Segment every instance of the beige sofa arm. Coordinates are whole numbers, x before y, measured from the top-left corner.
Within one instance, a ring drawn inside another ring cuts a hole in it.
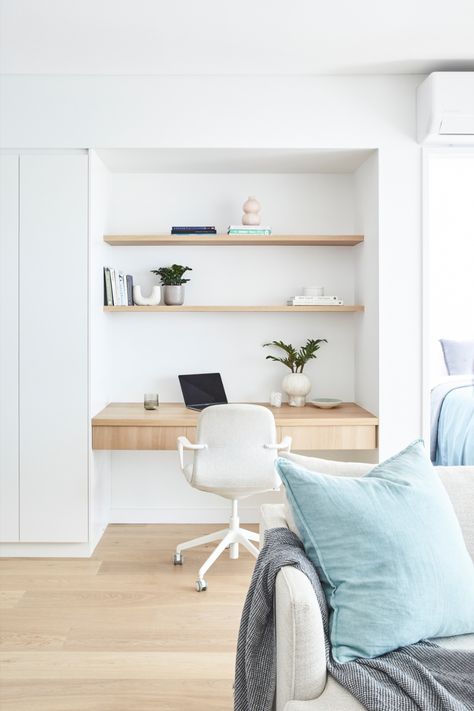
[[[275,711],[283,711],[287,703],[294,700],[303,701],[318,698],[324,690],[327,674],[322,619],[314,591],[308,578],[296,568],[289,566],[281,569],[276,579],[275,596],[277,674]],[[286,522],[284,505],[266,505],[261,506],[261,533],[270,528],[286,526]]]
[[[276,711],[283,711],[287,703],[294,700],[304,701],[318,698],[325,689],[327,675],[322,618],[313,588],[308,578],[300,571],[292,567],[283,567],[277,576],[275,594],[277,674],[276,691]]]

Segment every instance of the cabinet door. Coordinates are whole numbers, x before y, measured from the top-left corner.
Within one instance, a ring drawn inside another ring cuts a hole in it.
[[[83,542],[88,540],[88,306],[87,282],[88,262],[88,160],[86,154],[46,155],[22,155],[20,162],[20,247],[19,251],[20,277],[19,305],[20,381],[20,540],[24,542]]]
[[[18,457],[18,261],[18,209],[19,205],[18,188],[18,156],[5,154],[0,156],[0,328],[1,336],[0,359],[0,540],[7,542],[15,542],[19,540]]]

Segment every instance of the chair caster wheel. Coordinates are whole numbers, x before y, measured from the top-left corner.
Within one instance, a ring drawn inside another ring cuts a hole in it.
[[[184,559],[183,555],[179,553],[175,553],[173,556],[173,563],[175,566],[179,565],[183,565],[183,561]]]
[[[195,583],[195,588],[197,592],[199,592],[207,590],[207,584],[205,580],[203,579],[197,579]]]

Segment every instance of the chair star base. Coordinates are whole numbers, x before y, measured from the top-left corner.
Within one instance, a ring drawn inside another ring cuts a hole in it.
[[[239,555],[239,545],[244,546],[254,557],[258,557],[259,550],[251,541],[259,543],[260,539],[259,534],[240,527],[238,512],[238,500],[232,500],[232,515],[230,521],[229,527],[207,535],[196,538],[178,545],[173,559],[174,565],[182,565],[183,561],[182,551],[217,541],[220,541],[216,547],[199,570],[195,588],[200,592],[207,589],[207,584],[204,578],[205,574],[226,548],[229,548],[229,554],[231,559],[238,559]]]

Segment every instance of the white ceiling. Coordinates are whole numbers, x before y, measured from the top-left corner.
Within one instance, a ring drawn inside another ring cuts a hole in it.
[[[389,2],[381,0],[153,0],[1,0],[0,68],[3,73],[82,74],[192,74],[304,75],[319,74],[428,73],[435,70],[474,69],[474,2],[469,0],[400,0]]]
[[[370,156],[371,150],[354,150],[278,149],[192,148],[149,148],[145,149],[103,149],[96,151],[107,167],[113,172],[140,173],[146,172],[159,173],[352,173]]]

